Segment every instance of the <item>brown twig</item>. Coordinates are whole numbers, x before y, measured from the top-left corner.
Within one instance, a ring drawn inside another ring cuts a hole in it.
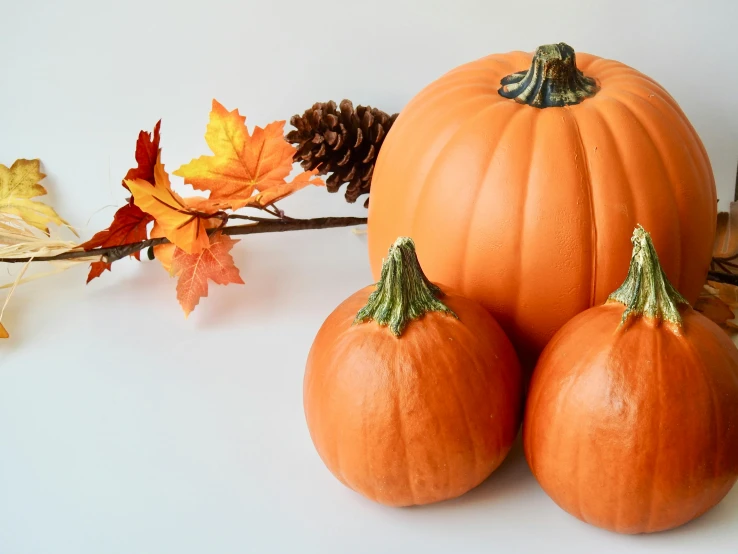
[[[367,223],[367,218],[355,217],[322,217],[307,219],[271,219],[261,218],[249,224],[228,226],[216,229],[208,229],[208,234],[219,232],[228,235],[244,235],[261,233],[333,228],[359,225]],[[30,258],[0,258],[0,262],[9,263],[22,263],[30,261],[56,261],[86,258],[94,259],[99,257],[103,261],[111,263],[150,247],[170,243],[167,238],[153,238],[142,241],[125,245],[87,250],[75,250],[52,256],[42,256]]]
[[[714,281],[738,286],[738,275],[731,273],[722,272],[714,271],[708,271],[708,279]]]

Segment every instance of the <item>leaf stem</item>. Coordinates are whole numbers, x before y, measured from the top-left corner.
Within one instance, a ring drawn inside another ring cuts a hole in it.
[[[708,280],[723,283],[734,285],[738,286],[738,275],[732,273],[724,272],[712,271],[712,270],[708,272]]]

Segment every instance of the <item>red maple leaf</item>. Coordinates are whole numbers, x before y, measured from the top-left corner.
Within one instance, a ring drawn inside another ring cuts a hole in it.
[[[88,283],[95,278],[100,277],[105,270],[110,271],[112,264],[100,261],[92,262],[90,267],[90,271],[86,282]]]
[[[147,226],[149,222],[153,221],[153,217],[143,211],[133,203],[133,198],[129,197],[126,204],[115,213],[113,221],[108,228],[95,234],[90,240],[80,246],[86,250],[111,247],[138,242],[147,239]],[[153,138],[151,133],[144,131],[140,132],[137,140],[135,156],[138,167],[130,168],[121,184],[128,190],[125,179],[142,179],[154,184],[154,169],[159,151],[161,119],[154,127]],[[111,270],[111,264],[99,261],[92,263],[88,276],[87,283],[99,276],[106,270]],[[136,252],[132,255],[140,261],[140,253]]]
[[[154,170],[159,152],[160,134],[160,128],[161,120],[159,120],[155,126],[153,132],[153,140],[150,133],[142,130],[139,134],[136,145],[135,158],[138,166],[130,169],[123,179],[122,186],[128,190],[125,180],[143,179],[154,185]]]

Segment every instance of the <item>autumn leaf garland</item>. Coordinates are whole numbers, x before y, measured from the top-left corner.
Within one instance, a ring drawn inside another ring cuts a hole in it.
[[[277,201],[308,185],[323,185],[323,181],[312,172],[302,172],[290,181],[286,180],[292,170],[295,150],[284,138],[284,121],[272,122],[264,128],[256,127],[251,134],[238,110],[229,111],[214,99],[205,138],[212,154],[194,159],[173,172],[196,190],[208,192],[208,196],[182,197],[172,189],[170,179],[161,160],[160,135],[160,121],[151,135],[143,131],[139,134],[136,150],[137,167],[130,169],[122,183],[132,193],[127,203],[117,211],[110,227],[96,235],[81,247],[88,251],[98,247],[122,246],[150,238],[165,237],[171,243],[154,247],[156,256],[171,275],[178,277],[177,298],[187,316],[208,292],[208,282],[223,285],[243,282],[229,252],[237,241],[218,231],[236,210],[248,207],[266,210]],[[93,262],[88,278],[88,282],[110,268],[110,264],[102,260]],[[154,225],[149,236],[147,225],[153,221]]]
[[[148,249],[150,259],[156,258],[177,282],[177,297],[187,317],[207,294],[209,284],[244,284],[230,252],[237,241],[232,236],[249,234],[351,226],[367,223],[366,217],[319,217],[303,219],[290,218],[273,204],[309,185],[325,185],[318,175],[320,168],[301,172],[289,180],[297,150],[284,135],[285,120],[248,130],[245,117],[214,100],[205,136],[210,153],[191,160],[172,173],[203,195],[182,196],[174,190],[163,160],[160,144],[161,121],[157,122],[152,132],[140,131],[135,152],[136,165],[128,170],[120,183],[130,194],[114,215],[110,225],[82,244],[53,236],[48,225],[69,226],[52,207],[35,199],[47,193],[40,182],[44,177],[38,160],[19,159],[10,168],[0,164],[0,263],[25,263],[19,271],[0,311],[0,319],[15,286],[24,281],[23,275],[31,261],[51,264],[54,270],[31,278],[61,271],[80,263],[90,264],[87,279],[88,284],[112,269],[112,263],[128,256],[140,261],[140,251]],[[236,212],[246,208],[260,211],[259,217]],[[9,337],[6,329],[0,321],[0,339]]]

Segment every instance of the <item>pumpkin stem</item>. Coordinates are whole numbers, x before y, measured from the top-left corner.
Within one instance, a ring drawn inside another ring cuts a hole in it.
[[[388,254],[383,263],[380,279],[376,285],[376,290],[370,295],[366,305],[359,311],[354,321],[354,325],[369,320],[373,320],[380,325],[387,325],[394,335],[399,336],[410,322],[421,317],[426,313],[437,311],[457,318],[458,316],[437,298],[445,296],[440,288],[429,281],[421,269],[416,252],[414,242],[409,237],[399,237],[390,248]]]
[[[600,90],[594,78],[585,76],[576,66],[576,56],[572,47],[564,43],[540,46],[535,52],[530,69],[506,76],[501,81],[502,86],[497,92],[502,96],[538,108],[558,107],[577,104],[593,96]]]
[[[642,226],[637,225],[632,237],[633,251],[628,274],[623,284],[608,297],[608,301],[615,301],[624,304],[626,308],[622,318],[623,325],[631,315],[635,317],[644,316],[673,323],[678,326],[682,326],[682,319],[679,310],[679,305],[689,305],[687,300],[675,289],[666,276],[659,262],[656,251],[649,233],[644,230]]]

